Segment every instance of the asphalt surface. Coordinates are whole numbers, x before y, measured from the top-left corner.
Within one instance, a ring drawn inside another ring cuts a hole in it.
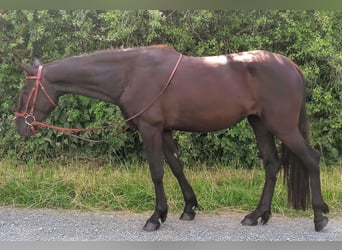
[[[182,221],[178,219],[180,214],[170,214],[157,232],[144,232],[142,228],[150,214],[146,213],[114,212],[88,212],[42,209],[17,209],[4,207],[0,209],[0,241],[9,241],[25,240],[34,241],[59,241],[63,240],[82,241],[165,241],[342,241],[342,217],[335,217],[331,218],[326,228],[321,232],[315,232],[312,219],[307,217],[291,218],[279,215],[273,215],[268,224],[250,227],[241,225],[240,221],[247,214],[239,212],[227,211],[209,214],[201,212],[197,213],[195,220],[191,221]]]

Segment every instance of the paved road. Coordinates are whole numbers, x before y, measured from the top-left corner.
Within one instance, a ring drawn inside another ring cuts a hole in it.
[[[167,221],[163,224],[157,232],[148,233],[143,231],[142,227],[148,217],[148,213],[137,214],[126,212],[119,212],[101,213],[43,209],[24,209],[0,208],[0,240],[12,241],[19,240],[75,240],[82,241],[95,240],[134,241],[185,241],[189,240],[202,241],[206,240],[223,241],[334,241],[342,241],[342,217],[331,218],[327,227],[321,232],[314,232],[312,218],[290,218],[274,214],[268,224],[251,227],[240,225],[240,221],[246,214],[228,211],[211,214],[199,212],[194,221],[180,221],[177,214],[169,214]]]

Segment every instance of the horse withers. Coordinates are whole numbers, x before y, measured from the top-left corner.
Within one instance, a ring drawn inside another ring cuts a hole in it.
[[[320,231],[328,224],[328,218],[322,214],[330,210],[322,198],[319,162],[319,153],[310,146],[308,136],[307,116],[305,106],[305,82],[302,72],[296,64],[286,57],[271,52],[259,50],[226,55],[203,57],[186,56],[167,46],[151,46],[126,49],[101,51],[91,54],[69,58],[42,65],[36,62],[33,66],[23,65],[27,77],[16,112],[16,126],[19,133],[24,136],[34,135],[37,128],[56,107],[60,96],[68,93],[86,96],[113,103],[119,107],[129,126],[138,130],[143,141],[155,190],[156,203],[154,211],[144,226],[144,230],[149,231],[157,230],[162,222],[166,220],[168,209],[163,183],[163,154],[180,185],[185,203],[185,207],[180,219],[191,220],[195,217],[195,209],[198,205],[196,196],[184,174],[182,163],[177,152],[177,147],[172,135],[173,130],[200,132],[208,132],[228,128],[246,118],[254,131],[257,145],[265,168],[266,178],[260,201],[255,210],[242,219],[242,225],[257,225],[259,217],[263,224],[267,223],[271,214],[271,203],[278,172],[283,167],[288,188],[288,200],[295,209],[307,209],[310,199],[314,213],[314,225],[316,231]],[[282,152],[278,153],[275,143],[275,137],[282,141]]]

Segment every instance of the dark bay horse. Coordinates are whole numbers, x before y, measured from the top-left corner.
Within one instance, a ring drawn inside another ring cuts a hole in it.
[[[34,134],[37,125],[53,111],[62,95],[69,93],[92,97],[118,105],[125,119],[131,117],[127,123],[139,131],[143,141],[148,160],[156,198],[155,210],[144,226],[145,231],[155,231],[166,220],[168,209],[163,184],[163,171],[162,155],[164,155],[180,185],[185,203],[185,208],[180,218],[184,220],[192,220],[195,216],[194,208],[198,206],[196,197],[183,172],[183,166],[177,152],[177,148],[172,136],[172,130],[207,132],[228,128],[246,118],[252,127],[265,169],[266,178],[260,201],[255,210],[242,220],[242,225],[257,225],[259,217],[264,225],[271,216],[271,203],[278,172],[283,165],[284,177],[288,186],[288,199],[295,209],[306,209],[310,200],[313,208],[315,230],[320,231],[328,224],[328,218],[322,214],[330,211],[322,196],[320,180],[319,153],[309,145],[307,119],[305,105],[305,83],[303,75],[297,65],[284,56],[266,51],[252,51],[233,54],[207,57],[199,57],[183,56],[172,48],[165,46],[152,46],[127,49],[103,51],[53,62],[44,65],[22,66],[28,75],[16,113],[16,126],[19,133],[25,137]],[[282,151],[279,157],[275,143],[276,136],[282,143]]]

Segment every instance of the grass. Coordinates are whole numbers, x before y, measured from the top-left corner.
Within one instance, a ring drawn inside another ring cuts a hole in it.
[[[117,168],[111,166],[93,167],[97,164],[76,162],[65,165],[49,162],[39,165],[32,162],[23,165],[9,160],[0,160],[0,206],[7,206],[43,208],[54,208],[109,211],[116,210],[127,210],[138,212],[154,210],[154,191],[147,164],[140,166],[136,165]],[[186,175],[194,190],[201,206],[204,211],[213,211],[223,208],[227,208],[250,211],[254,209],[258,203],[264,182],[264,173],[262,169],[235,169],[227,167],[213,167],[207,168],[202,166],[195,169],[185,169]],[[323,195],[330,208],[333,215],[342,215],[342,170],[341,166],[322,168],[322,183]],[[183,208],[183,198],[179,187],[169,168],[165,168],[164,186],[168,199],[169,210],[175,212],[181,212]],[[311,215],[313,211],[303,212],[294,211],[287,206],[287,193],[280,177],[275,190],[272,205],[272,212],[290,215]]]

